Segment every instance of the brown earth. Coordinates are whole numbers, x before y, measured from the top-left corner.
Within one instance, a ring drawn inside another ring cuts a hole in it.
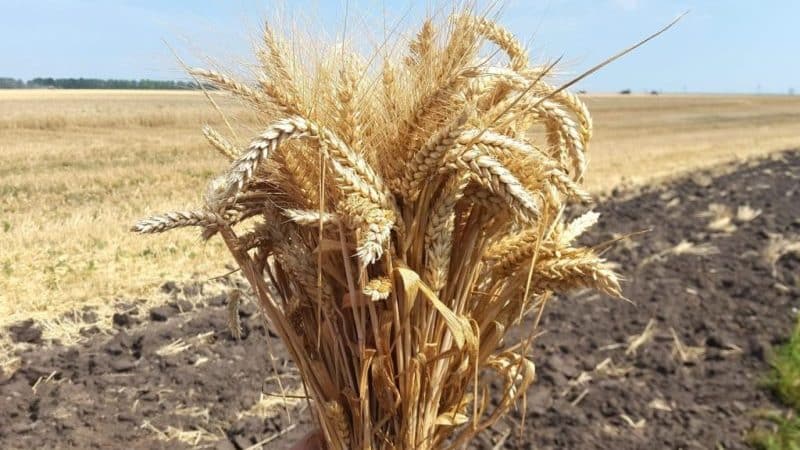
[[[800,301],[800,255],[786,254],[770,263],[765,253],[768,248],[781,249],[777,235],[789,240],[800,240],[800,152],[787,152],[716,178],[704,172],[632,196],[621,192],[600,206],[601,222],[586,242],[599,243],[648,228],[652,231],[616,243],[607,254],[610,260],[618,261],[627,280],[624,291],[633,303],[610,300],[585,292],[552,302],[541,326],[546,333],[536,341],[533,356],[539,376],[523,408],[474,442],[473,448],[570,448],[574,449],[701,448],[745,448],[744,435],[756,424],[755,410],[778,407],[774,399],[758,385],[767,368],[768,350],[790,332]],[[115,331],[109,335],[87,326],[84,343],[69,347],[43,341],[37,323],[20,323],[7,330],[16,341],[20,367],[12,373],[0,374],[0,448],[204,448],[241,449],[266,440],[265,448],[285,448],[310,427],[297,384],[298,377],[279,345],[265,346],[267,330],[252,304],[244,306],[239,314],[243,333],[239,341],[229,333],[224,296],[204,297],[202,284],[180,287],[168,282],[163,288],[174,299],[170,304],[147,311],[135,300],[115,317]],[[272,393],[280,391],[277,379],[291,394],[292,422]],[[762,212],[755,218],[735,214],[744,204]],[[517,334],[529,331],[531,320],[524,322]],[[91,322],[92,310],[81,313]],[[517,426],[524,412],[524,427]]]

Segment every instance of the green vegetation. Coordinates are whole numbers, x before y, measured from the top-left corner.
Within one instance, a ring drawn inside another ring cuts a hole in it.
[[[793,409],[787,414],[770,413],[764,417],[774,423],[774,428],[770,430],[761,429],[751,433],[748,440],[751,445],[760,450],[800,450],[800,419],[798,415],[800,411],[800,323],[798,323],[787,343],[776,349],[771,361],[772,369],[766,380],[766,386],[771,390],[788,406]]]
[[[780,397],[782,401],[796,410],[800,410],[800,322],[793,332],[788,342],[777,349],[772,361],[773,370],[770,375],[767,381],[768,386]]]
[[[759,429],[752,433],[748,439],[749,443],[758,450],[800,450],[800,418],[793,416],[786,416],[776,413],[764,417],[774,423],[775,429],[771,430]]]

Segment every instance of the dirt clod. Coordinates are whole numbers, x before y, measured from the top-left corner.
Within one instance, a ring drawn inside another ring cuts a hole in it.
[[[127,313],[114,313],[112,317],[112,321],[115,326],[122,327],[126,327],[131,325],[132,321],[130,315]]]
[[[41,343],[42,334],[42,330],[35,324],[33,320],[29,319],[9,327],[8,328],[12,341],[18,343],[27,343],[36,344]]]
[[[165,321],[174,316],[178,314],[178,310],[170,306],[158,306],[160,307],[155,307],[150,310],[150,316],[151,320],[156,321]]]

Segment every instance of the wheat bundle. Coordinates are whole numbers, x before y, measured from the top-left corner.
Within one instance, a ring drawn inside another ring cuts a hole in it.
[[[536,378],[529,342],[504,343],[504,334],[527,314],[540,315],[552,294],[579,288],[592,288],[619,297],[619,281],[608,263],[591,248],[576,246],[575,239],[598,219],[592,212],[567,222],[564,205],[589,198],[580,186],[586,165],[585,151],[593,129],[588,110],[578,97],[546,82],[552,66],[530,66],[526,50],[509,32],[485,18],[461,13],[438,25],[429,19],[410,40],[406,55],[372,58],[371,64],[337,46],[312,63],[292,56],[287,43],[267,28],[260,53],[261,71],[257,85],[239,82],[223,74],[197,69],[193,75],[248,102],[265,122],[265,129],[242,149],[211,129],[204,130],[211,144],[232,161],[228,170],[209,184],[203,209],[154,216],[136,223],[134,230],[146,234],[186,226],[200,226],[205,239],[220,234],[252,288],[255,298],[296,362],[310,397],[316,420],[329,449],[414,449],[460,447],[503,416]],[[493,404],[484,376],[501,378],[501,400]],[[530,131],[539,127],[541,139]]]

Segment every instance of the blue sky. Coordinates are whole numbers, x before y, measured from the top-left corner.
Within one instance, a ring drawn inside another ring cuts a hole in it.
[[[800,0],[757,1],[753,0],[508,0],[501,3],[500,20],[529,43],[534,60],[544,61],[564,55],[562,70],[569,74],[576,74],[661,27],[683,11],[692,11],[673,30],[579,84],[579,88],[595,91],[616,91],[626,88],[638,91],[655,89],[672,92],[748,92],[785,93],[791,88],[800,89],[800,33],[796,24],[800,13]],[[243,0],[38,0],[0,0],[0,75],[26,79],[39,76],[70,77],[185,79],[164,39],[192,64],[207,57],[225,65],[251,61],[251,44],[263,19],[282,17],[313,24],[315,33],[334,35],[341,32],[346,9],[351,31],[360,23],[394,23],[403,17],[405,29],[416,26],[427,11],[443,7],[441,2],[397,0],[315,0],[293,1]]]

